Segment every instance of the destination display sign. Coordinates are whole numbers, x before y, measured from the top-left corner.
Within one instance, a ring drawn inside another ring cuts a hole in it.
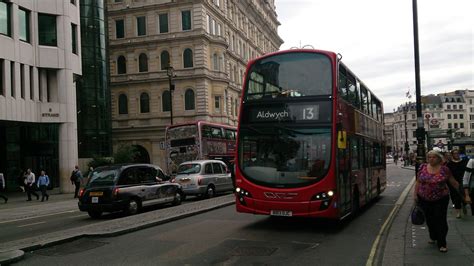
[[[291,121],[322,122],[329,122],[331,117],[331,102],[318,102],[316,103],[290,103],[267,106],[260,106],[250,107],[250,111],[247,114],[247,121],[252,122],[261,122],[284,121],[288,122]]]

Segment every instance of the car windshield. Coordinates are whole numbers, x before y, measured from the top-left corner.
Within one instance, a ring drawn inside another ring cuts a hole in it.
[[[102,186],[113,185],[118,176],[118,169],[98,169],[100,170],[95,170],[92,174],[90,179],[88,183],[88,185],[92,187],[97,186]]]
[[[290,187],[299,187],[314,183],[325,176],[329,167],[331,150],[331,130],[329,127],[311,128],[291,128],[275,124],[265,126],[249,125],[241,127],[239,141],[239,166],[245,177],[258,184],[273,187],[283,188]]]
[[[178,174],[195,174],[200,172],[201,168],[200,164],[196,164],[198,163],[194,164],[181,164],[178,169]]]
[[[247,76],[247,80],[244,98],[245,101],[252,101],[276,98],[286,98],[312,96],[328,95],[332,95],[332,71],[330,58],[325,55],[317,53],[294,53],[279,54],[259,60],[252,65]]]

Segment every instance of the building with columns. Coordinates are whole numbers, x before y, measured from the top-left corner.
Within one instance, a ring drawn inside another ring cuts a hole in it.
[[[16,0],[0,0],[0,171],[7,176],[7,187],[12,190],[18,187],[17,180],[21,169],[30,168],[38,175],[41,170],[46,170],[51,178],[53,187],[60,187],[62,192],[73,191],[69,179],[70,173],[78,159],[77,145],[76,101],[75,76],[81,74],[80,20],[77,0],[64,1],[60,0],[32,0],[28,1]]]
[[[113,145],[115,150],[121,145],[132,145],[138,148],[144,160],[166,167],[166,156],[164,148],[164,137],[165,129],[171,122],[171,117],[174,124],[190,121],[202,120],[231,125],[236,125],[243,77],[247,62],[251,59],[267,53],[277,51],[283,42],[276,31],[279,25],[274,1],[236,0],[144,0],[140,1],[124,0],[108,0],[108,18]],[[174,71],[172,78],[174,89],[170,90],[170,81],[166,70],[171,66]]]

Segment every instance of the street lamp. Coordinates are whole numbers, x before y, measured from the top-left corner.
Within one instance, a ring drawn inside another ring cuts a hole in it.
[[[169,84],[170,96],[169,100],[170,106],[170,124],[173,125],[173,108],[172,101],[174,88],[174,84],[172,84],[172,79],[177,76],[175,75],[174,74],[174,68],[169,64],[166,68]]]

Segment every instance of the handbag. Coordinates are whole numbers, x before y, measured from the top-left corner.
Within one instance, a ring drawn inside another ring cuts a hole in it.
[[[411,220],[413,225],[421,225],[425,223],[425,216],[423,211],[421,207],[417,205],[416,204],[411,213]]]

